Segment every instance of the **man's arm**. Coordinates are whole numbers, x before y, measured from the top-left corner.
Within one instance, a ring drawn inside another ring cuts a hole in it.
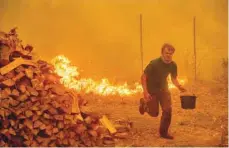
[[[141,77],[141,81],[143,89],[143,92],[148,92],[147,87],[147,77],[145,73],[143,73]]]
[[[182,86],[177,79],[178,78],[171,78],[173,83],[179,90],[183,92],[186,91]]]
[[[148,101],[151,99],[151,96],[148,91],[147,86],[147,76],[144,72],[141,77],[141,81],[143,89],[143,92],[144,98],[147,102]]]
[[[182,92],[186,91],[183,87],[179,82],[177,79],[177,66],[175,62],[174,64],[171,71],[171,79],[173,84]]]

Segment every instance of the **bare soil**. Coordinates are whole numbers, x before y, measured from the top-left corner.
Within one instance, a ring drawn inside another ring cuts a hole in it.
[[[121,139],[116,142],[116,146],[139,146],[137,147],[146,146],[177,146],[181,147],[186,146],[228,146],[228,96],[227,85],[203,82],[199,82],[191,86],[186,86],[187,90],[192,90],[197,96],[196,108],[191,110],[186,110],[181,108],[180,95],[177,89],[171,90],[172,96],[172,104],[173,108],[172,121],[170,128],[170,132],[174,137],[176,139],[170,140],[160,138],[158,132],[160,121],[161,111],[159,117],[151,117],[147,114],[141,115],[138,111],[139,102],[139,98],[143,96],[139,95],[131,97],[123,97],[118,96],[114,97],[102,97],[90,95],[85,96],[88,101],[88,105],[84,109],[91,112],[102,115],[106,115],[113,123],[117,120],[127,120],[133,122],[133,127],[131,130],[127,139]]]

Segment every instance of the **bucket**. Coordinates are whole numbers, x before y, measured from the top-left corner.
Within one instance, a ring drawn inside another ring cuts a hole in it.
[[[190,96],[186,95],[188,96],[180,96],[181,100],[181,107],[184,109],[194,109],[196,105],[196,98],[198,98],[194,95]]]

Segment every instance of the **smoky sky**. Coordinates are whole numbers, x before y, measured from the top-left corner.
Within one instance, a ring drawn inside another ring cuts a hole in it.
[[[70,59],[74,65],[76,65],[84,76],[98,78],[107,77],[113,80],[118,80],[137,81],[140,79],[141,71],[139,15],[142,14],[143,18],[143,41],[144,67],[153,59],[160,56],[160,50],[163,43],[167,42],[171,44],[177,49],[174,58],[178,66],[178,72],[180,76],[184,76],[193,77],[193,18],[196,17],[196,43],[198,70],[198,78],[210,80],[219,75],[219,72],[215,73],[216,67],[221,68],[221,63],[222,58],[228,58],[227,48],[228,18],[228,4],[227,0],[95,0],[4,0],[0,0],[0,30],[7,31],[16,26],[19,28],[18,33],[24,44],[32,44],[35,48],[34,50],[37,56],[48,61],[60,54],[64,55]]]

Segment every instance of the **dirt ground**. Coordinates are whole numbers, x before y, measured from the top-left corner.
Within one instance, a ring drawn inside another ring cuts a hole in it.
[[[174,136],[175,140],[168,140],[160,138],[158,132],[160,120],[161,111],[159,117],[151,117],[147,114],[141,115],[138,111],[139,99],[141,95],[130,97],[102,97],[88,96],[85,98],[89,101],[86,109],[101,115],[106,115],[113,123],[117,120],[128,120],[133,122],[133,127],[129,134],[128,139],[121,139],[116,142],[116,146],[130,146],[134,147],[149,146],[196,146],[228,146],[228,94],[226,85],[210,83],[199,82],[191,86],[186,86],[186,88],[196,94],[198,98],[197,97],[196,109],[190,110],[185,110],[181,108],[180,95],[177,89],[171,90],[172,96],[172,100],[173,112],[172,121],[170,129],[170,133]]]

